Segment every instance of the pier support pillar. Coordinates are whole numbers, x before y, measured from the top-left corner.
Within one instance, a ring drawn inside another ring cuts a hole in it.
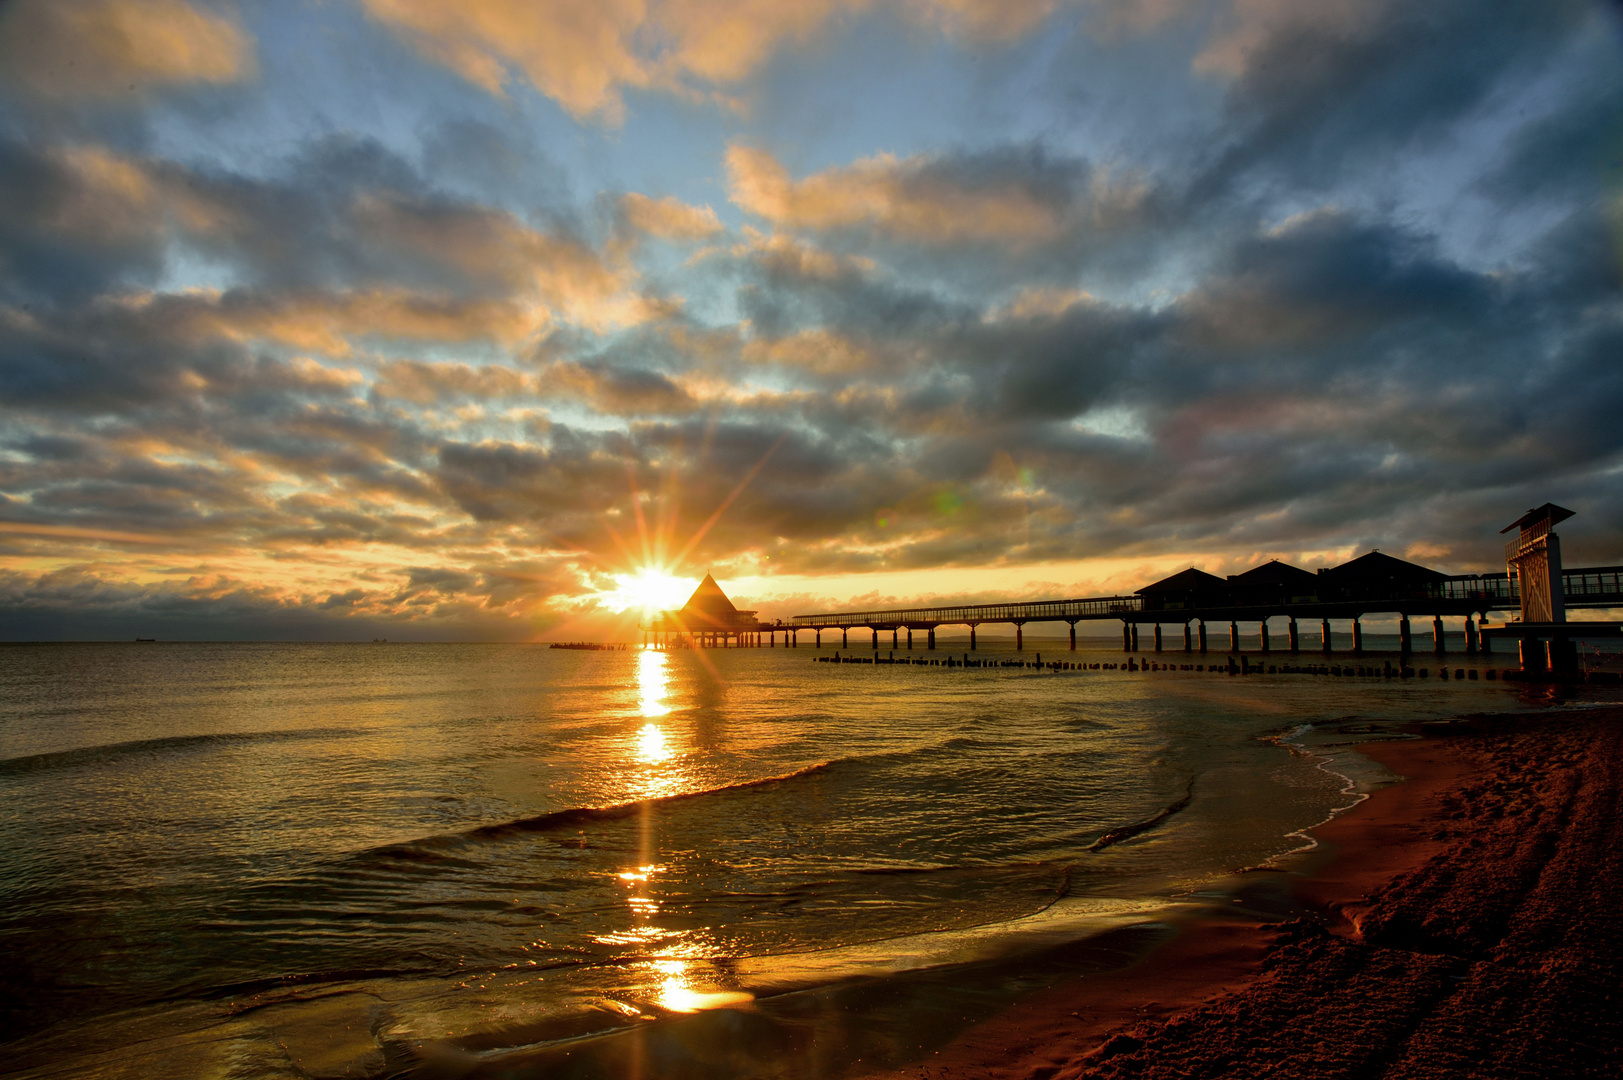
[[[798,631],[791,631],[786,636],[788,637],[791,647],[798,647]]]
[[[1433,616],[1434,654],[1440,656],[1445,655],[1446,651],[1445,644],[1445,633],[1441,616]]]
[[[1132,646],[1131,635],[1131,624],[1124,621],[1123,630],[1123,648],[1124,652],[1131,651]]]
[[[878,629],[875,627],[871,627],[872,640],[871,645],[876,651],[879,646]]]
[[[1290,618],[1288,629],[1289,643],[1289,651],[1293,654],[1299,653],[1300,649],[1300,638],[1298,622],[1294,616]]]
[[[1071,621],[1069,625],[1070,651],[1076,651],[1076,640],[1075,621]]]
[[[899,628],[893,627],[893,632],[892,649],[898,648],[899,643]]]
[[[842,627],[842,648],[848,648],[849,645],[848,636],[849,629]]]
[[[1161,623],[1158,622],[1154,624],[1154,651],[1158,653],[1163,651],[1163,632]]]
[[[973,651],[977,650],[977,633],[976,624],[970,624],[970,649]]]
[[[907,650],[912,652],[913,646],[913,629],[910,625],[907,629]]]
[[[1525,672],[1535,672],[1544,670],[1547,659],[1543,643],[1535,637],[1524,637],[1518,640],[1520,667]]]
[[[1131,625],[1131,650],[1135,652],[1139,650],[1140,645],[1139,640],[1139,628],[1136,622]]]
[[[934,650],[936,647],[935,636],[935,629],[933,626],[928,629],[928,642],[927,646],[929,650]]]
[[[1208,635],[1206,621],[1203,619],[1199,621],[1198,630],[1199,651],[1203,654],[1208,651]]]
[[[1271,651],[1268,621],[1264,618],[1260,621],[1259,634],[1259,643],[1260,651],[1266,653]]]
[[[1360,619],[1355,618],[1352,623],[1353,645],[1353,651],[1355,655],[1361,655],[1363,651],[1362,632]]]
[[[1412,639],[1411,626],[1407,613],[1400,615],[1399,631],[1400,643],[1400,654],[1406,657],[1412,653]]]
[[[1231,620],[1230,633],[1230,653],[1236,653],[1240,652],[1240,637],[1237,622]]]
[[[1332,652],[1332,632],[1329,618],[1325,618],[1321,620],[1321,640],[1322,652],[1327,655]]]
[[[1016,633],[1017,651],[1023,651],[1023,627],[1024,623],[1018,621],[1015,623],[1016,629]]]
[[[815,647],[820,649],[821,645],[821,628],[818,628],[815,632]]]
[[[1183,626],[1184,652],[1189,653],[1193,652],[1192,628],[1187,621]]]
[[[1469,654],[1475,654],[1478,650],[1478,643],[1476,627],[1472,615],[1468,614],[1465,619],[1464,631],[1465,635],[1465,651]]]

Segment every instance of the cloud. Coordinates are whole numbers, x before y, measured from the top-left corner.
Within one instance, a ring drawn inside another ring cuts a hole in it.
[[[820,230],[873,226],[889,235],[918,243],[992,242],[1021,247],[1047,242],[1083,226],[1107,231],[1141,215],[1150,194],[1142,180],[1075,163],[1051,163],[1037,150],[1027,155],[991,154],[953,157],[874,157],[796,180],[768,152],[736,144],[727,152],[730,198],[744,210],[785,228]]]
[[[492,94],[504,97],[509,83],[522,78],[576,117],[617,125],[624,119],[623,89],[655,89],[690,97],[712,95],[753,75],[784,47],[806,44],[843,20],[881,8],[964,41],[1004,42],[1031,32],[1059,5],[1051,0],[809,0],[787,4],[765,0],[565,0],[361,0],[368,12],[433,62],[440,63]]]
[[[668,195],[656,200],[637,193],[628,193],[620,199],[620,210],[629,225],[640,232],[665,239],[682,240],[704,239],[722,231],[723,227],[712,208],[707,205],[702,207],[690,206]]]
[[[155,87],[196,83],[232,83],[252,76],[255,70],[252,40],[234,20],[179,0],[12,0],[0,10],[0,79],[42,98],[64,100],[116,99]]]

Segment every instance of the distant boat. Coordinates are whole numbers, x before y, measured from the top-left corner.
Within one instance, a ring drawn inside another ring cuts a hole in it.
[[[147,638],[137,637],[134,642],[141,643],[152,643],[157,640],[154,638]]]
[[[589,651],[625,651],[628,647],[623,644],[576,642],[568,643],[553,643],[548,646],[552,649],[559,649]]]

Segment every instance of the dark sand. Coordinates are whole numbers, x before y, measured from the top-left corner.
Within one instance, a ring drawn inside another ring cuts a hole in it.
[[[1313,831],[1324,845],[1287,884],[1306,914],[1282,923],[1240,918],[1196,919],[1173,941],[1126,971],[1071,981],[1023,1000],[999,1017],[969,1030],[923,1064],[883,1075],[900,1080],[1253,1077],[1306,1078],[1623,1077],[1623,707],[1594,710],[1425,725],[1421,741],[1370,743],[1363,751],[1406,779]]]

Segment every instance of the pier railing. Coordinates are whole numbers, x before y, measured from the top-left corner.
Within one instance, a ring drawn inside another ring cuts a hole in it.
[[[924,627],[939,624],[975,624],[987,622],[1062,621],[1116,617],[1144,611],[1143,598],[1138,596],[1115,596],[1109,597],[996,604],[883,610],[794,616],[789,625],[795,627],[868,627],[884,628],[913,626]]]

